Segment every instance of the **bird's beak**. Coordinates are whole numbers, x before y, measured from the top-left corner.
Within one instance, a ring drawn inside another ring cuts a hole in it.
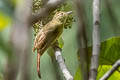
[[[69,11],[65,13],[68,15],[70,14],[74,11]]]

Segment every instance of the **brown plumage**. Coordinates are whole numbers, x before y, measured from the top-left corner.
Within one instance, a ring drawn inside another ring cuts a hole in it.
[[[65,12],[59,11],[61,12],[57,12],[54,16],[53,19],[44,26],[38,33],[35,38],[34,42],[34,46],[33,51],[37,50],[37,69],[38,75],[41,79],[40,70],[40,56],[42,56],[42,55],[45,51],[45,50],[56,42],[56,41],[60,36],[63,31],[63,26],[64,18],[68,16],[69,13],[72,13],[70,12]]]

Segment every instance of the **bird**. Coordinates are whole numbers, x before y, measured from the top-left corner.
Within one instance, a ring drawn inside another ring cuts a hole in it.
[[[58,11],[60,12],[56,12],[51,21],[50,21],[45,25],[44,25],[42,29],[41,28],[35,38],[34,43],[33,51],[34,53],[37,49],[37,71],[39,78],[41,78],[40,69],[40,58],[46,50],[56,42],[59,38],[63,31],[65,20],[65,18],[69,16],[70,13],[71,15],[72,11],[65,12],[63,11]]]

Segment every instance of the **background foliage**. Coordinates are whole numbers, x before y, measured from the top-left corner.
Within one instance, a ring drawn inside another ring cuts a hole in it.
[[[120,5],[119,6],[120,1],[118,0],[110,0],[112,13],[111,13],[109,11],[106,5],[106,4],[105,0],[101,0],[101,49],[100,62],[99,60],[100,65],[98,71],[99,71],[97,79],[99,80],[99,79],[106,71],[110,69],[112,64],[117,60],[120,59],[120,42],[120,30],[120,14],[119,16],[120,10],[119,11]],[[13,18],[13,12],[16,4],[14,1],[9,3],[9,0],[4,0],[0,1],[0,42],[3,42],[1,43],[0,44],[0,80],[2,80],[3,73],[7,58],[9,55],[10,54],[5,52],[6,49],[4,49],[5,44],[7,47],[8,40],[9,42],[11,23]],[[62,35],[64,42],[64,44],[62,52],[64,54],[62,54],[65,59],[65,62],[68,67],[68,68],[76,80],[81,80],[79,64],[77,57],[77,45],[76,36],[77,22],[73,22],[72,27],[71,29],[64,29],[64,31]],[[47,52],[42,56],[41,61],[41,68],[42,80],[64,80],[64,79],[61,72],[58,67],[58,64],[55,65],[51,60],[49,54],[48,56]],[[88,41],[89,47],[88,45],[89,52],[91,55],[91,51],[92,45],[91,46],[92,40],[91,41],[92,34],[92,1],[90,0],[86,0],[86,14],[87,18],[86,19],[87,28],[87,33]],[[31,72],[31,79],[34,80],[39,80],[36,69],[36,53],[34,54],[32,54],[32,58],[31,67],[32,65]],[[120,78],[117,76],[120,76],[120,72],[118,71],[116,71],[110,78],[109,80],[120,80]],[[66,8],[64,9],[65,11],[72,10],[73,5],[68,4],[70,8]],[[114,20],[111,16],[111,14],[113,14],[114,16]],[[74,18],[76,18],[75,15]],[[34,39],[34,34],[33,37]]]

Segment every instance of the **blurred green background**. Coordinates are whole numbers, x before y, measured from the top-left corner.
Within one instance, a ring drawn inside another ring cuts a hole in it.
[[[120,10],[120,0],[109,0],[110,2],[110,6],[109,6],[112,11],[112,13],[111,14],[105,0],[101,0],[101,29],[100,27],[101,33],[101,44],[102,46],[100,58],[100,63],[98,77],[97,79],[99,80],[99,79],[106,71],[110,69],[112,64],[118,59],[120,59],[120,53],[119,55],[120,49],[120,27],[120,14],[119,16]],[[75,78],[75,80],[81,80],[80,74],[79,63],[77,57],[77,43],[76,36],[77,26],[77,22],[73,22],[72,27],[71,29],[64,29],[64,31],[62,35],[64,42],[64,44],[62,52],[62,56],[64,57],[66,65],[71,73]],[[0,37],[3,41],[3,42],[6,46],[8,42],[10,37],[10,30],[12,22],[13,17],[13,13],[15,5],[14,0],[13,2],[9,2],[9,0],[0,0]],[[52,63],[52,62],[49,55],[48,56],[47,51],[41,58],[41,70],[42,80],[64,80],[64,78],[60,70],[55,69],[60,67],[59,66]],[[86,13],[87,18],[86,21],[87,29],[86,27],[87,36],[89,47],[89,53],[91,53],[92,35],[92,0],[85,0],[86,2],[85,6],[86,6]],[[6,53],[6,51],[4,51],[3,46],[4,45],[0,44],[0,80],[2,80],[1,77],[3,77],[4,68],[7,60],[7,57],[9,53]],[[37,73],[36,66],[36,58],[37,54],[35,53],[32,54],[31,65],[31,80],[39,80]],[[120,76],[120,73],[116,71],[109,80],[120,80],[117,76]],[[71,9],[73,6],[74,5],[71,5]],[[74,18],[76,19],[76,15]],[[33,46],[32,44],[31,46]],[[111,16],[112,15],[114,16]]]

